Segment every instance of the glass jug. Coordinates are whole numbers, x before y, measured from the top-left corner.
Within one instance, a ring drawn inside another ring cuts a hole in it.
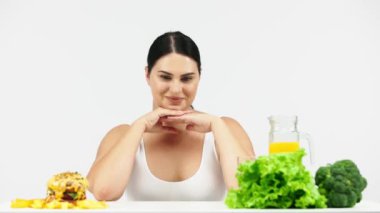
[[[271,115],[273,116],[268,117],[271,127],[269,135],[269,154],[282,153],[291,152],[296,151],[301,148],[304,148],[306,152],[309,157],[307,158],[311,166],[313,161],[312,148],[312,143],[310,135],[307,133],[299,132],[297,129],[297,116]],[[303,144],[304,141],[307,141],[307,143]]]

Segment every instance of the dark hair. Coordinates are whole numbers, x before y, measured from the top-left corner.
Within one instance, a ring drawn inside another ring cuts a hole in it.
[[[150,47],[147,60],[148,66],[148,74],[150,74],[153,66],[154,66],[157,60],[166,55],[172,53],[177,53],[191,58],[197,62],[199,75],[201,72],[201,62],[199,50],[195,42],[191,38],[184,34],[178,31],[173,32],[167,32],[156,38]]]

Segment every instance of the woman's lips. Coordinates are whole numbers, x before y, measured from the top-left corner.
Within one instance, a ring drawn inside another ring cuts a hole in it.
[[[181,103],[184,98],[180,97],[167,97],[171,103],[176,104],[177,104]]]

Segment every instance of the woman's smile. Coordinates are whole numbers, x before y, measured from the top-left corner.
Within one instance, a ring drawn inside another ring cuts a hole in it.
[[[174,105],[178,105],[181,104],[184,99],[185,98],[180,97],[168,96],[165,97],[170,101],[170,103]]]

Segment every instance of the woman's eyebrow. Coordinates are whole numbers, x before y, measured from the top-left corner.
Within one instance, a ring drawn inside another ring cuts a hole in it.
[[[195,72],[188,72],[190,73],[186,73],[180,76],[190,76],[195,74]]]
[[[169,72],[161,70],[157,71],[171,76],[173,75],[173,74]],[[196,73],[194,72],[190,72],[188,73],[183,74],[180,76],[188,76],[193,75]]]
[[[160,70],[157,72],[159,72],[169,75],[174,75],[172,73]]]

